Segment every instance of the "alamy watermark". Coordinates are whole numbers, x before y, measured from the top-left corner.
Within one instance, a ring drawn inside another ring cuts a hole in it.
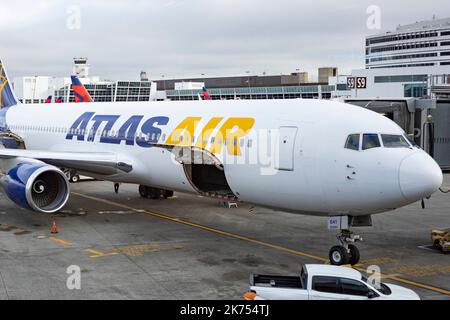
[[[81,9],[80,5],[71,5],[67,7],[66,11],[67,15],[66,22],[66,27],[70,30],[80,30],[81,28]]]
[[[66,272],[69,276],[67,278],[66,285],[68,290],[80,290],[81,288],[81,269],[79,266],[75,265],[71,265],[67,268]]]
[[[380,30],[381,28],[381,8],[377,5],[371,5],[367,8],[366,13],[369,15],[366,21],[366,25],[369,30]]]
[[[219,133],[213,135],[212,132],[204,132],[198,136],[193,136],[185,130],[174,131],[171,136],[173,140],[176,144],[171,146],[171,153],[175,156],[171,159],[175,162],[186,164],[229,165],[257,165],[260,175],[274,175],[278,173],[280,168],[284,166],[289,166],[293,160],[296,153],[300,154],[302,150],[299,146],[300,141],[296,135],[296,131],[284,133],[277,129],[267,129],[251,130],[247,132],[243,132],[239,130],[227,130],[223,135]]]
[[[379,266],[375,265],[372,265],[367,268],[366,272],[370,275],[367,280],[367,283],[373,287],[378,290],[381,289],[381,269]]]

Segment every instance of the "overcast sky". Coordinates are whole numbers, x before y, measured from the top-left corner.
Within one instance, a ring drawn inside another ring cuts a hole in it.
[[[104,79],[138,79],[141,70],[145,70],[151,79],[179,77],[221,76],[241,75],[248,71],[254,74],[287,74],[298,69],[309,71],[312,77],[317,77],[317,66],[337,66],[343,74],[354,68],[364,68],[364,36],[393,29],[398,25],[432,18],[435,13],[440,18],[450,17],[450,5],[447,0],[382,0],[378,1],[368,0],[319,0],[315,1],[283,0],[132,0],[125,1],[111,0],[72,1],[48,0],[0,0],[0,54],[7,66],[11,77],[27,75],[45,75],[62,77],[70,75],[73,57],[88,57],[92,75],[97,75]],[[367,27],[367,7],[377,5],[381,10],[381,30],[372,30]],[[79,9],[80,21],[76,18]]]

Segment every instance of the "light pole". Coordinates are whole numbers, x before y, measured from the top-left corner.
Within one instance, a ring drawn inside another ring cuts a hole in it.
[[[250,71],[246,71],[246,73],[248,76],[248,80],[247,81],[249,89],[250,87]]]
[[[203,73],[201,73],[202,82],[203,82],[205,89],[207,86],[206,85],[205,74]]]
[[[248,98],[251,99],[252,97],[251,98],[250,85],[250,71],[246,71],[247,77],[248,78],[247,81],[249,90],[248,94]]]

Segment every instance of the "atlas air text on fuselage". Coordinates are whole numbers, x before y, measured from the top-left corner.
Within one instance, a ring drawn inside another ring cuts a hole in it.
[[[120,115],[97,114],[93,112],[85,112],[75,120],[66,136],[66,140],[73,140],[89,142],[94,142],[96,137],[99,136],[99,143],[120,144],[124,141],[126,145],[147,148],[158,144],[194,147],[206,149],[212,153],[221,153],[224,146],[229,155],[241,155],[239,140],[245,137],[254,126],[255,119],[248,117],[210,117],[204,126],[199,128],[203,118],[199,116],[185,117],[166,137],[163,133],[163,128],[169,126],[170,118],[166,116],[155,116],[145,119],[145,115],[131,115],[123,123]],[[121,125],[116,132],[113,128],[117,124]],[[195,133],[201,129],[200,134]],[[103,130],[99,130],[103,124]],[[215,132],[214,139],[211,138]]]

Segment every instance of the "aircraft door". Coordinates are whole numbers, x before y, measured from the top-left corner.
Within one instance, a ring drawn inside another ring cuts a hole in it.
[[[294,171],[294,152],[295,142],[297,134],[298,128],[290,126],[285,127],[280,127],[279,130],[278,141],[278,145],[276,149],[274,149],[278,151],[278,163],[275,169],[286,171]]]

